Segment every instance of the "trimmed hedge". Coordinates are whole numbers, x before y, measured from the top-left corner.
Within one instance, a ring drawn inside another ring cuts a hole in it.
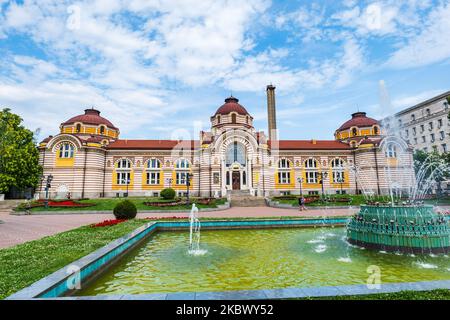
[[[115,207],[113,211],[115,217],[119,220],[126,220],[133,219],[136,217],[137,213],[137,209],[134,203],[129,200],[125,200],[123,201],[118,203]]]
[[[165,188],[167,189],[163,189],[160,194],[161,197],[166,200],[173,200],[175,197],[176,193],[174,189],[170,188]]]

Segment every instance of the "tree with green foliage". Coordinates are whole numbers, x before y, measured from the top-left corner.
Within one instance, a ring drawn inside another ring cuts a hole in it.
[[[0,111],[0,193],[6,193],[13,187],[22,190],[31,187],[36,187],[40,180],[42,173],[42,169],[39,163],[39,153],[34,140],[34,133],[22,125],[22,119],[17,115],[11,112],[6,108]]]

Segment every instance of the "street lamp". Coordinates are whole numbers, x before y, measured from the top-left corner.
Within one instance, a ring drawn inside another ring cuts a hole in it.
[[[304,195],[302,193],[302,188],[303,178],[299,177],[298,179],[297,177],[298,184],[299,182],[300,192],[300,196]]]
[[[187,195],[187,204],[189,205],[190,203],[189,196],[190,182],[193,176],[194,175],[190,173],[186,173],[186,179]]]
[[[340,183],[340,193],[342,196],[343,192],[343,186],[344,180],[342,176],[339,176],[338,182]]]
[[[129,190],[130,178],[127,177],[127,178],[122,179],[122,183],[125,183],[126,185],[126,194],[125,192],[124,197],[128,197]]]
[[[327,172],[322,171],[318,173],[320,179],[320,183],[322,188],[322,198],[324,199],[325,195],[324,197],[324,179],[326,179],[328,175],[328,172]]]
[[[44,204],[46,209],[47,207],[48,209],[49,195],[49,190],[51,187],[51,183],[54,177],[51,174],[47,176],[46,183],[45,192],[46,192]],[[45,176],[44,175],[40,178],[43,180],[45,180]]]

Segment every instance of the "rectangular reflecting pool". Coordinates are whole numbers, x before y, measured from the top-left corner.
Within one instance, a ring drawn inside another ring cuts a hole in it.
[[[309,287],[366,284],[369,276],[368,269],[372,265],[381,269],[381,282],[386,283],[411,282],[439,280],[450,280],[450,257],[442,255],[415,255],[387,253],[363,249],[347,244],[345,228],[339,227],[318,228],[264,229],[220,230],[202,230],[200,248],[207,250],[203,256],[188,255],[189,231],[171,231],[155,233],[93,281],[75,294],[81,296],[163,293],[176,292],[201,292],[270,289],[276,289],[292,287]]]

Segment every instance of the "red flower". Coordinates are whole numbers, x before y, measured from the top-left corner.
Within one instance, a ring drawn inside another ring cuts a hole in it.
[[[106,220],[102,222],[95,224],[91,225],[91,227],[101,227],[117,225],[118,224],[126,221],[127,220],[120,219],[117,219],[113,220]]]

